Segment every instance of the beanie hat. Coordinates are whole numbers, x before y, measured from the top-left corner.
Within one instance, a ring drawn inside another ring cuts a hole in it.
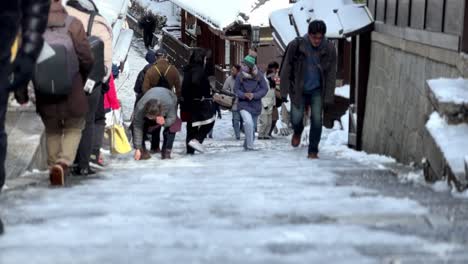
[[[254,68],[254,67],[256,63],[256,58],[250,55],[247,55],[244,59],[244,64],[250,68]]]

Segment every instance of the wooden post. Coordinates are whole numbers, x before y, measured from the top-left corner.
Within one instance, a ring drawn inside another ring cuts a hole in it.
[[[358,44],[356,47],[358,50],[357,58],[357,62],[356,69],[357,67],[356,86],[357,92],[355,100],[356,100],[357,112],[357,150],[362,150],[362,138],[364,123],[366,104],[367,92],[367,88],[369,77],[370,66],[371,52],[371,33],[367,32],[359,35]]]
[[[464,7],[462,7],[464,11],[463,26],[462,32],[462,36],[461,51],[466,53],[467,51],[468,53],[468,5],[465,0],[464,3]]]

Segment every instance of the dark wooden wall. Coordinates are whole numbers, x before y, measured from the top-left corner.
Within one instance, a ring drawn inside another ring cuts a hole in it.
[[[376,21],[382,22],[386,24],[404,27],[408,27],[435,32],[445,33],[459,36],[463,36],[465,13],[465,0],[367,0],[367,4]]]

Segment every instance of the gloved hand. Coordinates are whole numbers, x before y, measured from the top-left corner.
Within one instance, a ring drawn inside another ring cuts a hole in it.
[[[283,98],[281,99],[283,103],[288,103],[289,102],[287,98]]]
[[[25,55],[19,55],[13,63],[10,77],[10,81],[8,89],[11,91],[15,90],[19,88],[27,86],[28,82],[32,79],[33,72],[34,70],[35,64],[34,60],[29,57]]]

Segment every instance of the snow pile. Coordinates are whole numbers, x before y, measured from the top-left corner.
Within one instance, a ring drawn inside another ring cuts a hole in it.
[[[119,19],[125,19],[130,5],[130,0],[94,0],[94,2],[98,8],[101,15],[106,18],[107,21],[112,25]]]
[[[335,95],[340,96],[344,98],[350,99],[350,85],[345,85],[341,87],[337,87],[335,90]]]
[[[456,176],[460,176],[465,174],[464,161],[464,157],[468,155],[468,124],[450,125],[437,113],[435,111],[430,117],[429,121],[426,123],[426,127],[443,153],[449,165]]]
[[[464,104],[468,104],[468,79],[459,78],[457,79],[447,79],[441,78],[439,79],[427,80],[429,86],[434,94],[436,98],[439,102],[447,103]]]
[[[309,22],[316,19],[324,20],[327,25],[327,36],[330,38],[343,38],[346,34],[350,34],[364,28],[370,26],[373,22],[373,18],[369,15],[370,13],[366,6],[354,4],[353,0],[339,0],[313,1],[303,0],[296,3],[290,8],[274,11],[270,16],[270,22],[276,32],[276,38],[279,38],[283,44],[287,44],[297,36],[301,36],[307,34],[308,26]],[[288,14],[292,14],[295,23],[297,27],[298,33],[296,33],[296,29],[292,26]]]

